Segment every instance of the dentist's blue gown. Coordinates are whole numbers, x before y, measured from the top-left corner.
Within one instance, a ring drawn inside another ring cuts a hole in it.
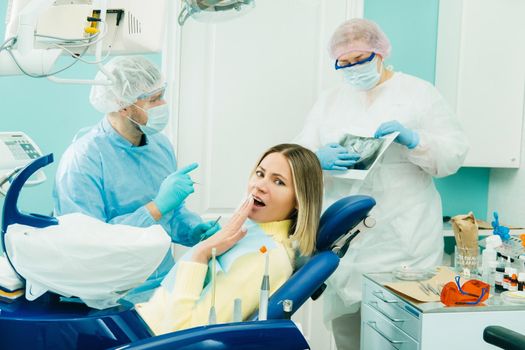
[[[200,217],[186,209],[183,205],[164,215],[157,223],[144,206],[156,196],[161,183],[166,177],[177,169],[177,163],[170,141],[160,133],[146,137],[146,145],[135,146],[116,132],[105,118],[86,134],[70,145],[62,157],[57,170],[53,194],[56,214],[60,215],[76,212],[80,212],[113,224],[122,224],[140,227],[147,227],[159,223],[171,237],[173,242],[189,246],[196,244],[191,238],[191,230],[202,221]],[[152,274],[146,282],[135,290],[134,294],[157,287],[174,264],[170,250],[156,272]]]

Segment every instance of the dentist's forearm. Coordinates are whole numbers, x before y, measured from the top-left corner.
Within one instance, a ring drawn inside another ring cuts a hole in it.
[[[149,212],[152,217],[157,221],[161,219],[162,218],[162,214],[155,203],[152,201],[148,203],[147,203],[145,207]]]

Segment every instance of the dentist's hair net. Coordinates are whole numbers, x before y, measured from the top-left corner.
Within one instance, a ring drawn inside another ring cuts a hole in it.
[[[338,59],[341,55],[356,51],[369,51],[381,55],[384,59],[389,56],[391,49],[391,45],[387,37],[377,24],[369,20],[354,18],[343,23],[337,28],[330,39],[329,48],[330,55],[334,59]]]
[[[138,97],[145,94],[163,87],[164,83],[160,72],[156,66],[142,56],[122,56],[113,58],[103,67],[110,75],[113,81],[113,85],[96,85],[92,86],[90,96],[90,101],[94,108],[103,113],[115,112],[136,102]],[[107,77],[100,71],[96,74],[96,79],[104,80]]]

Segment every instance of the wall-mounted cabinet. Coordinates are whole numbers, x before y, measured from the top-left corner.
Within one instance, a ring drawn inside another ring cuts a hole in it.
[[[525,54],[525,22],[523,18],[525,11],[525,0],[440,0],[438,39],[436,63],[436,86],[452,106],[462,122],[471,144],[471,148],[465,162],[465,166],[508,168],[516,168],[520,166],[525,93],[525,66],[523,58]]]

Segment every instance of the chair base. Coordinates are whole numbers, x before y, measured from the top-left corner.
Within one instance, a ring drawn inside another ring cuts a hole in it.
[[[57,295],[51,294],[46,294],[31,303],[22,297],[9,304],[0,302],[0,349],[39,349],[105,349],[116,346],[122,345],[152,336],[145,323],[132,308],[123,306],[104,310],[93,310],[81,303],[68,303],[60,302]]]

